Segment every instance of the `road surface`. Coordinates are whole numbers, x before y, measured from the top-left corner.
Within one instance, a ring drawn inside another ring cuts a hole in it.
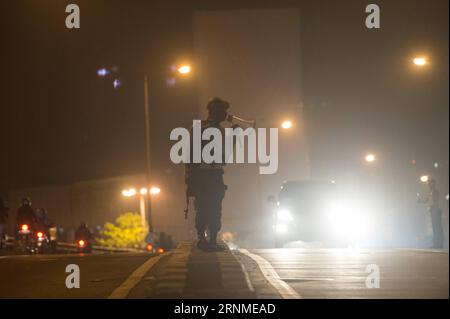
[[[107,253],[90,255],[76,254],[39,255],[23,256],[0,256],[0,298],[108,298],[112,292],[126,280],[134,270],[150,258],[149,253],[120,253],[112,254]],[[80,269],[80,288],[67,289],[66,284],[66,277],[70,274],[65,272],[68,264],[77,264]]]
[[[0,256],[0,298],[274,298],[448,298],[448,277],[449,273],[448,252],[441,251],[400,249],[386,250],[314,249],[270,249],[248,250],[239,249],[217,253],[201,253],[192,244],[182,246],[172,253],[161,255],[151,255],[147,253],[104,253],[88,255],[78,254],[65,254],[22,256]],[[66,266],[70,264],[77,264],[80,269],[80,288],[68,289],[65,284],[67,275]],[[369,270],[373,271],[375,266],[380,272],[379,288],[367,288],[366,281]]]
[[[445,298],[449,298],[449,259],[448,252],[435,250],[393,249],[389,250],[321,249],[271,249],[251,250],[247,253],[257,256],[264,261],[269,262],[265,266],[273,269],[282,281],[288,284],[297,294],[298,298]],[[254,260],[250,260],[244,253],[241,258],[251,274],[257,269],[265,267],[256,267]],[[375,270],[379,272],[379,288],[375,288],[374,281],[369,279],[369,289],[366,283],[368,276],[376,275]],[[254,281],[258,278],[257,274],[252,276]]]

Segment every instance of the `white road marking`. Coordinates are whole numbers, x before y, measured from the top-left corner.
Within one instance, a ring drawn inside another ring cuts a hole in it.
[[[117,287],[107,299],[122,299],[126,298],[132,289],[141,281],[143,277],[160,259],[164,255],[154,256],[150,257],[147,261],[136,269],[118,288]]]
[[[251,282],[248,272],[246,271],[245,266],[241,263],[239,261],[235,256],[236,261],[240,264],[240,265],[245,277],[246,282],[248,287],[251,292],[254,292],[255,290]]]
[[[301,299],[302,297],[293,289],[285,282],[281,279],[270,263],[267,260],[260,256],[252,253],[245,249],[239,249],[239,252],[251,258],[256,262],[267,281],[272,285],[274,289],[276,289],[283,299]]]

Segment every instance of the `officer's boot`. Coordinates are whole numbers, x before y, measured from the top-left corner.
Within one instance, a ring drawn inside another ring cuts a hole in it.
[[[208,251],[210,249],[209,246],[208,241],[206,239],[205,232],[203,231],[198,233],[198,238],[197,247],[202,250],[204,251]]]
[[[225,247],[222,246],[217,243],[217,232],[210,232],[209,245],[211,250],[216,251],[221,251],[225,250]]]

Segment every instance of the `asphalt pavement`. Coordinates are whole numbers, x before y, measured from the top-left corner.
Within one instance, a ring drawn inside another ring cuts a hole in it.
[[[378,250],[370,249],[299,249],[295,248],[246,250],[238,249],[206,253],[198,250],[192,242],[185,242],[172,252],[156,255],[143,252],[139,253],[60,254],[21,256],[0,256],[0,298],[153,298],[224,298],[228,299],[283,298],[448,298],[448,284],[449,267],[447,251],[403,249]],[[80,288],[67,289],[66,282],[67,275],[66,267],[71,264],[80,267]]]
[[[287,283],[295,292],[297,298],[380,298],[384,299],[423,298],[449,298],[449,258],[448,251],[436,250],[392,249],[387,250],[367,249],[269,249],[251,250],[247,253],[254,254],[268,263],[262,266],[263,270],[270,268],[275,271],[280,281]],[[251,274],[255,273],[255,260],[242,253],[238,253]],[[261,276],[257,273],[252,276],[252,280],[258,280]],[[258,294],[263,296],[266,292],[263,287]]]
[[[19,256],[0,256],[0,298],[108,298],[113,291],[127,279],[134,270],[151,257],[148,253],[105,253],[103,254],[62,254]],[[80,270],[80,288],[67,289],[66,284],[66,277],[71,274],[66,272],[66,267],[71,264],[78,265]]]

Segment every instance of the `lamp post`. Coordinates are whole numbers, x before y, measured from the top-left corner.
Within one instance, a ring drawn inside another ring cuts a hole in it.
[[[154,186],[149,189],[150,190],[145,187],[141,187],[138,193],[135,188],[131,188],[122,190],[122,195],[125,197],[134,197],[135,195],[139,195],[139,202],[141,221],[142,226],[145,227],[146,225],[146,201],[147,203],[151,201],[151,197],[159,194],[161,190],[158,186]]]
[[[147,74],[144,78],[144,102],[145,124],[145,130],[146,134],[145,138],[146,144],[146,179],[147,185],[151,180],[151,155],[150,134],[149,111],[148,81],[148,77]],[[151,197],[147,195],[147,214],[149,222],[149,232],[152,233],[153,231],[153,225],[151,205]],[[142,217],[142,207],[144,207],[144,221],[145,219],[145,202],[141,199],[141,219]]]
[[[152,179],[151,172],[152,174],[151,165],[151,148],[150,125],[150,117],[149,94],[149,80],[147,74],[144,77],[144,105],[145,123],[145,127],[146,155],[146,180],[147,184],[151,183]],[[149,232],[153,233],[154,229],[153,224],[152,211],[151,196],[146,196],[147,215],[149,224]],[[178,67],[177,70],[178,74],[185,76],[191,72],[191,68],[190,65],[184,64]],[[152,190],[156,191],[157,187],[150,189],[150,194]],[[145,206],[145,200],[142,205]],[[156,194],[160,192],[158,191]],[[144,213],[145,215],[145,208]]]

